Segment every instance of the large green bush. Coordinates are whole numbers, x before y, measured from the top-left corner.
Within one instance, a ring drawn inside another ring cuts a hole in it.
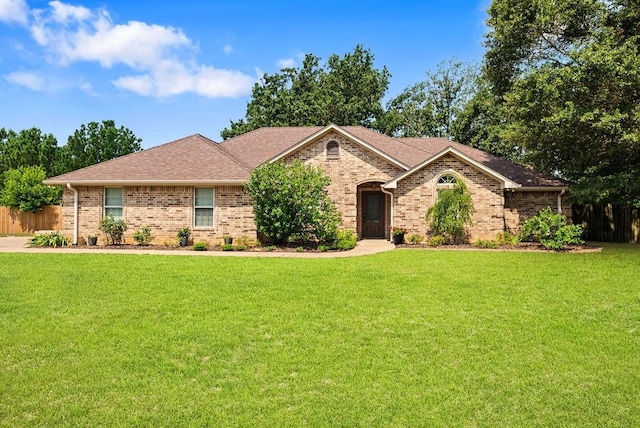
[[[472,215],[475,211],[473,205],[471,196],[464,182],[460,181],[451,189],[444,189],[439,191],[436,203],[428,209],[425,217],[431,228],[434,233],[443,236],[450,243],[458,243],[464,240],[466,232],[465,227],[472,224]]]
[[[303,235],[326,242],[331,242],[335,240],[341,216],[334,203],[328,195],[325,189],[330,183],[330,179],[317,167],[306,165],[298,160],[289,165],[282,163],[265,164],[253,170],[246,188],[252,200],[255,220],[258,232],[262,233],[270,243],[279,244],[286,242],[292,235]]]
[[[528,241],[539,242],[546,248],[557,250],[563,249],[566,245],[575,244],[581,244],[585,241],[581,240],[582,226],[568,224],[566,218],[560,214],[554,214],[549,206],[537,215],[531,218],[524,223],[520,231],[520,236],[523,241]]]
[[[24,212],[35,212],[42,209],[45,206],[59,204],[61,199],[62,191],[61,187],[53,187],[43,184],[43,181],[46,177],[45,170],[39,166],[30,166],[9,170],[4,173],[4,187],[0,192],[0,204],[6,206],[12,207]]]

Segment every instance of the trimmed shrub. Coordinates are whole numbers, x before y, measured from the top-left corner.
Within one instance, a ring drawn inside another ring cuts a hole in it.
[[[440,235],[436,235],[428,239],[427,244],[428,245],[433,247],[437,247],[443,245],[447,243],[447,241],[445,237]]]
[[[134,241],[139,245],[144,246],[148,246],[153,239],[150,228],[147,226],[142,226],[141,229],[134,232],[133,237]]]
[[[408,242],[413,245],[418,245],[422,243],[424,239],[424,236],[419,234],[411,234],[407,239]]]
[[[357,235],[353,231],[349,230],[339,230],[337,233],[336,240],[332,243],[331,247],[332,249],[344,251],[353,249],[357,244]]]
[[[496,240],[500,246],[511,245],[516,245],[520,242],[520,238],[518,234],[514,234],[508,231],[503,231],[505,232],[499,233],[496,236]]]
[[[485,249],[496,249],[500,247],[499,241],[491,240],[477,239],[479,240],[474,241],[472,245],[475,247]]]
[[[206,242],[197,242],[195,243],[194,243],[193,247],[192,247],[194,251],[205,251],[208,249],[207,246]]]
[[[523,241],[528,241],[539,242],[546,248],[556,250],[562,250],[567,245],[585,243],[581,238],[582,232],[582,227],[578,225],[570,225],[562,214],[554,214],[549,206],[530,219],[523,224],[520,232],[520,236]]]
[[[127,225],[122,219],[116,220],[112,214],[102,219],[100,223],[100,229],[105,235],[106,241],[108,245],[120,245],[123,241],[123,237],[124,233],[127,229]]]
[[[232,251],[233,249],[233,245],[231,244],[223,244],[221,247],[222,251]]]

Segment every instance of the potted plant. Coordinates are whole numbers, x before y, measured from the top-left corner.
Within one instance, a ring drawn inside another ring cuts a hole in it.
[[[179,229],[177,234],[180,244],[181,247],[184,247],[188,245],[190,234],[191,236],[191,231],[189,227],[183,227],[185,228]]]
[[[404,236],[406,232],[407,231],[403,228],[399,227],[392,227],[391,230],[392,240],[395,245],[403,244],[404,240]]]
[[[233,243],[233,238],[229,235],[224,235],[223,238],[224,244],[227,245],[232,245]]]
[[[87,240],[88,245],[91,246],[96,246],[97,244],[97,236],[95,235],[88,235]]]

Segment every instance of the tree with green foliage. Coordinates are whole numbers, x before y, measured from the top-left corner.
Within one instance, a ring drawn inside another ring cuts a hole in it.
[[[227,139],[261,127],[276,126],[313,126],[334,123],[338,125],[358,125],[369,126],[383,114],[382,100],[387,90],[390,75],[385,66],[381,70],[374,68],[374,55],[368,50],[357,44],[353,52],[342,56],[332,55],[324,66],[320,66],[320,58],[310,54],[306,55],[300,68],[283,68],[281,72],[270,75],[265,73],[261,81],[255,84],[244,119],[231,123],[230,128],[222,130],[222,138]]]
[[[465,105],[474,94],[477,71],[474,67],[451,60],[439,64],[435,72],[428,71],[426,80],[406,88],[402,93],[387,103],[387,111],[376,126],[383,133],[398,137],[439,137],[451,139],[456,139],[456,122]]]
[[[22,130],[17,133],[12,130],[0,129],[0,172],[22,167],[35,166],[40,166],[45,172],[46,176],[50,176],[55,173],[56,152],[58,148],[56,138],[51,134],[43,134],[40,129],[34,127],[29,129]],[[0,187],[1,189],[3,180],[0,176]]]
[[[35,212],[48,205],[59,204],[62,196],[62,189],[59,187],[53,187],[42,184],[46,177],[45,170],[39,166],[24,166],[16,169],[12,169],[4,173],[5,180],[3,189],[0,192],[0,204],[6,206],[12,207],[25,212]]]
[[[458,243],[464,240],[466,232],[466,226],[472,225],[472,216],[475,211],[473,204],[471,195],[463,181],[458,180],[452,189],[442,189],[438,191],[438,197],[436,203],[428,209],[425,218],[434,233],[441,235],[450,243]]]
[[[341,216],[334,203],[325,189],[330,184],[330,180],[319,167],[304,164],[298,160],[289,165],[282,163],[267,163],[253,170],[246,188],[251,197],[256,225],[258,232],[263,234],[270,243],[279,244],[285,243],[293,235],[302,235],[325,242],[331,242],[335,240]]]
[[[576,183],[573,189],[575,200],[586,202],[614,202],[640,206],[640,23],[640,2],[627,0],[494,0],[489,10],[491,32],[487,35],[486,72],[494,96],[498,99],[504,120],[499,133],[508,146],[523,147],[526,161],[541,171],[558,175]]]
[[[66,145],[60,148],[59,159],[59,174],[92,165],[128,154],[141,150],[141,139],[135,136],[132,131],[124,127],[117,128],[113,120],[105,120],[100,123],[94,121],[82,126],[69,137]]]

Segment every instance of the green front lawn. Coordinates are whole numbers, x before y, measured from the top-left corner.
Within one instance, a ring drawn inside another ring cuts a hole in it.
[[[398,250],[374,256],[344,259],[277,259],[101,254],[0,254],[0,426],[432,426],[640,426],[640,246],[610,245],[600,254],[572,254]]]

